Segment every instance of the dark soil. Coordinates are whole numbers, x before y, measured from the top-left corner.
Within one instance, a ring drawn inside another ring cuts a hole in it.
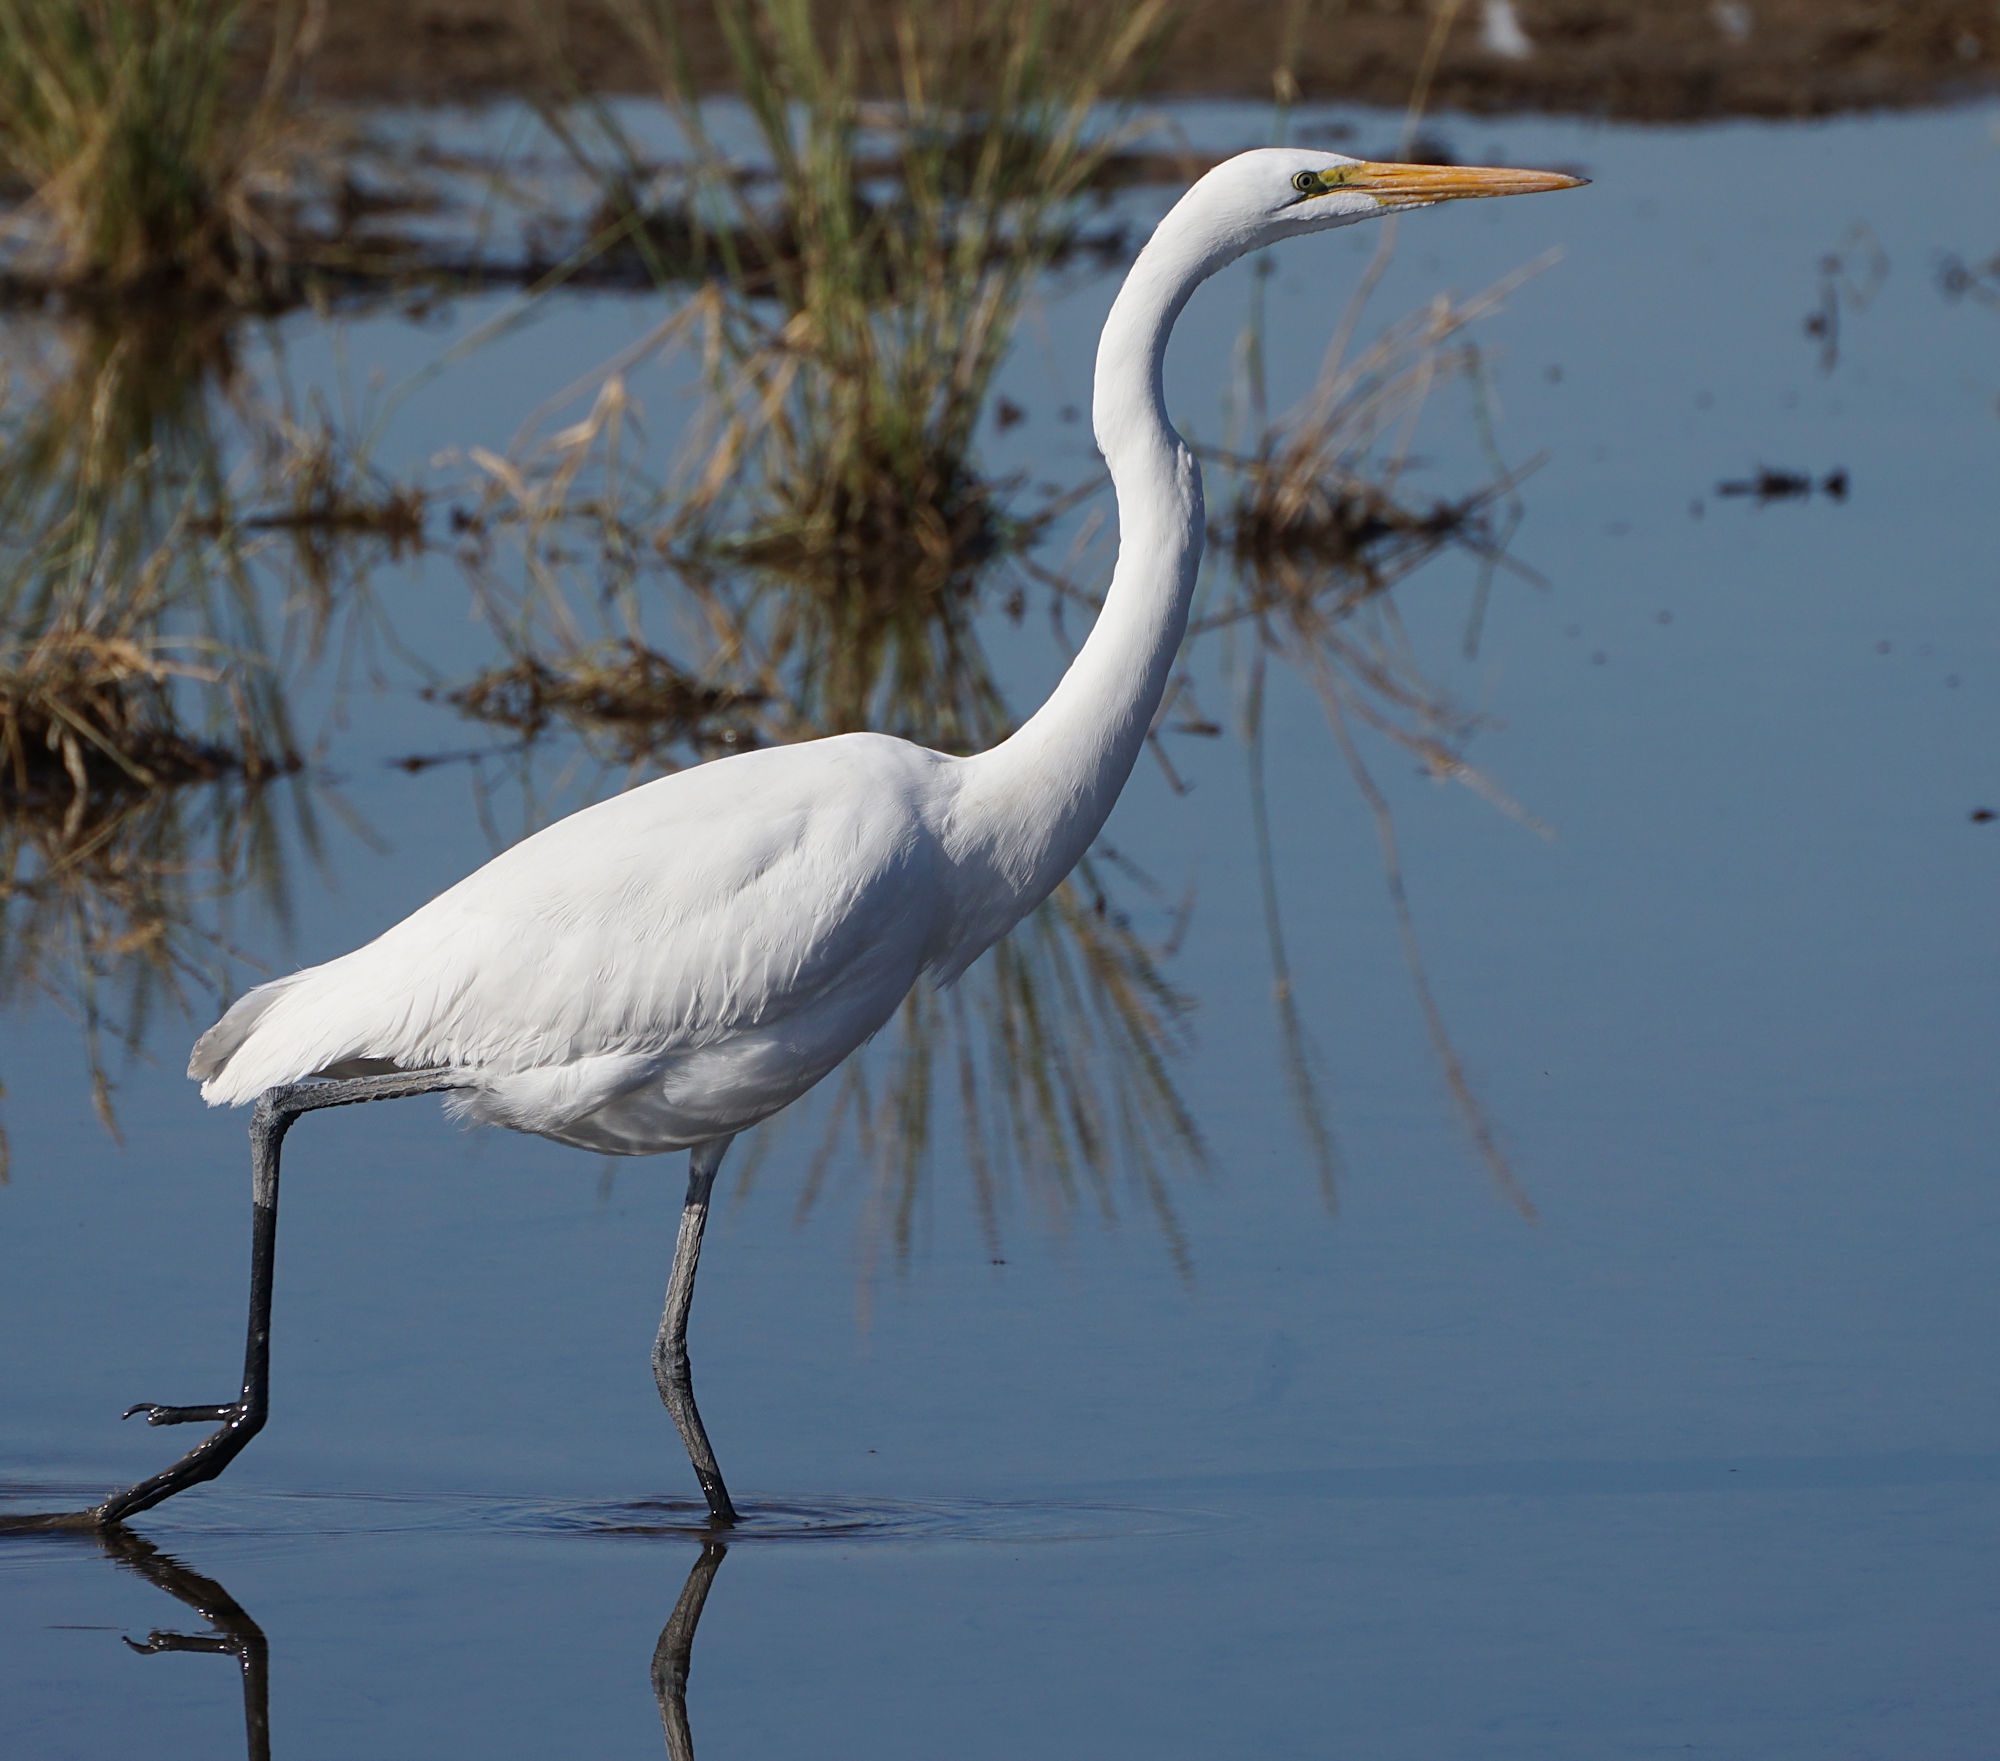
[[[1430,107],[1490,112],[1527,110],[1668,121],[1739,115],[1793,116],[1937,102],[2000,88],[2000,5],[1994,0],[1513,0],[1513,12],[1533,51],[1519,60],[1496,54],[1482,42],[1483,0],[1463,0],[1430,88]],[[550,86],[549,30],[561,31],[567,61],[582,85],[604,91],[639,90],[639,68],[598,0],[332,0],[312,81],[322,95],[358,100],[468,101]],[[1431,28],[1434,0],[1311,0],[1293,73],[1306,101],[1347,100],[1401,107],[1411,94]],[[1273,94],[1285,0],[1191,0],[1188,16],[1149,83],[1156,94],[1267,97]],[[727,63],[708,0],[687,0],[682,9],[695,66],[719,88],[727,83]]]

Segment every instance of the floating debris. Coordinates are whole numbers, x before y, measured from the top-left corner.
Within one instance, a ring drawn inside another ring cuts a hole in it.
[[[1939,259],[1937,274],[1938,286],[1947,299],[1953,301],[1970,298],[1995,310],[2000,310],[2000,253],[1982,263],[1970,264],[1955,254],[1947,253]]]
[[[1820,288],[1818,305],[1802,322],[1803,333],[1820,343],[1820,372],[1831,373],[1839,361],[1843,312],[1864,312],[1879,294],[1889,275],[1889,258],[1873,231],[1864,221],[1850,225],[1836,250],[1823,256],[1819,266]]]
[[[1835,502],[1844,502],[1849,493],[1850,479],[1846,467],[1836,467],[1816,482],[1809,473],[1761,466],[1751,478],[1724,480],[1716,485],[1717,496],[1754,499],[1760,506],[1776,501],[1809,499],[1816,491]]]

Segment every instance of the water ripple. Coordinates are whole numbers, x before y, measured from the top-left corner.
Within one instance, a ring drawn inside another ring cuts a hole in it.
[[[353,1536],[484,1534],[676,1541],[726,1539],[732,1544],[835,1542],[847,1544],[953,1542],[1027,1544],[1153,1537],[1198,1528],[1210,1519],[1198,1512],[1117,1503],[873,1498],[846,1494],[811,1499],[745,1498],[739,1523],[727,1532],[714,1530],[698,1497],[585,1500],[453,1493],[373,1494],[216,1490],[180,1502],[139,1525],[162,1536],[280,1544]],[[31,1512],[77,1509],[102,1496],[102,1486],[84,1484],[0,1482],[0,1533]]]

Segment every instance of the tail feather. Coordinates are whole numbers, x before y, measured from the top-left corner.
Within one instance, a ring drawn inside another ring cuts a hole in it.
[[[219,1075],[247,1040],[267,1013],[305,974],[299,973],[256,987],[236,1000],[217,1023],[200,1036],[192,1050],[187,1070],[188,1077],[205,1082]]]
[[[202,1096],[211,1105],[241,1104],[271,1087],[322,1073],[355,1057],[358,1049],[344,1044],[337,1025],[322,1018],[312,1007],[312,992],[299,989],[326,974],[327,968],[317,966],[257,987],[238,999],[193,1046],[187,1075],[202,1082]],[[296,1006],[304,1003],[307,1012],[302,1020]]]

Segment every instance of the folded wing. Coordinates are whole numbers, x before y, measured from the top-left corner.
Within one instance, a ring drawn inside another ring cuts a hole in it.
[[[195,1046],[189,1069],[212,1105],[246,1101],[274,1085],[314,1075],[392,1068],[454,1068],[496,1082],[572,1071],[583,1099],[587,1070],[647,1072],[696,1060],[714,1078],[727,1077],[735,1045],[769,1090],[773,1051],[824,1071],[881,1024],[921,969],[937,903],[937,858],[924,805],[950,761],[896,741],[860,734],[733,757],[659,780],[577,813],[518,844],[362,948],[247,993]]]

